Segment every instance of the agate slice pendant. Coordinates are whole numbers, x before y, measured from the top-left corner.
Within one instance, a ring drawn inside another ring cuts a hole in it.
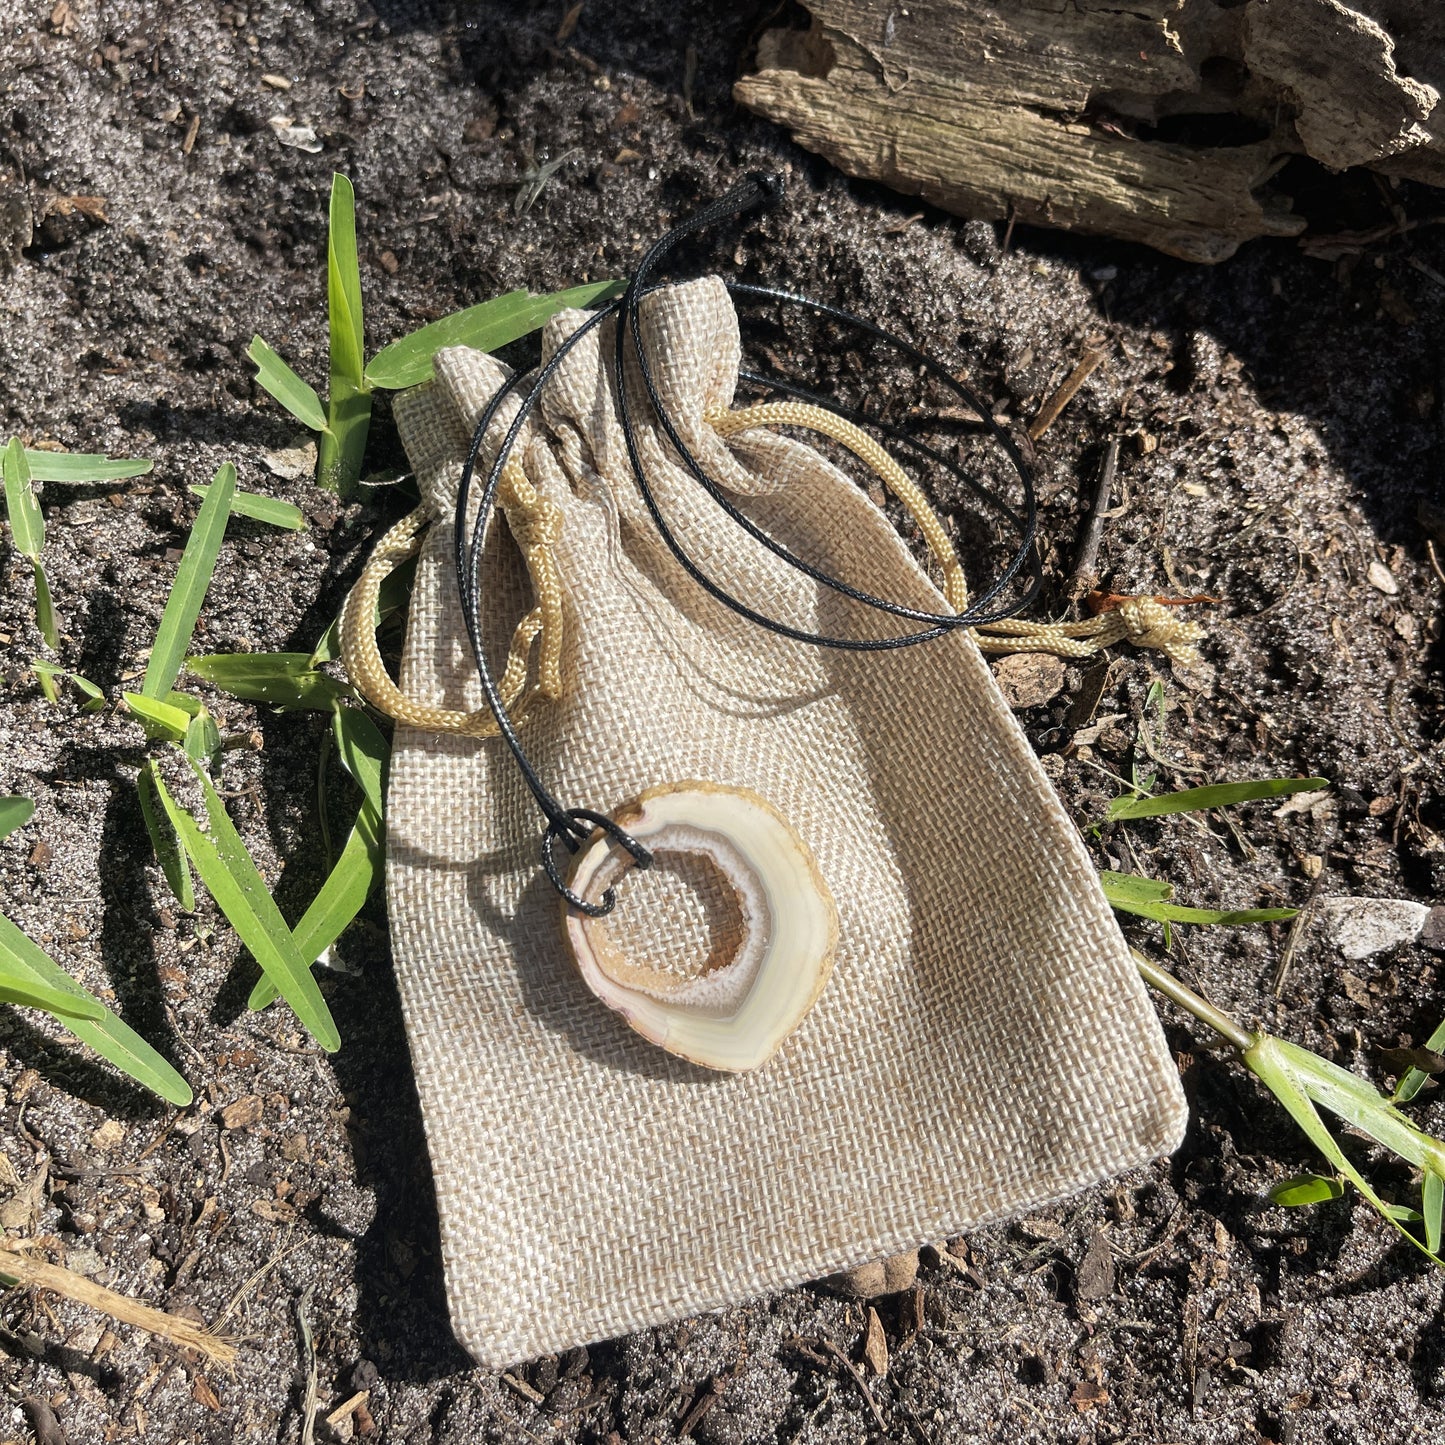
[[[628,960],[606,918],[593,918],[564,904],[565,932],[575,960],[587,987],[640,1034],[667,1051],[705,1067],[734,1073],[756,1069],[773,1056],[817,1001],[829,977],[839,936],[835,903],[809,849],[790,823],[763,797],[749,790],[693,781],[653,787],[614,814],[617,825],[653,853],[701,854],[735,892],[741,938],[731,958],[696,974],[663,972]],[[578,851],[572,862],[567,885],[584,900],[597,901],[634,866],[634,858],[599,829]],[[614,912],[624,919],[628,900],[620,895]]]

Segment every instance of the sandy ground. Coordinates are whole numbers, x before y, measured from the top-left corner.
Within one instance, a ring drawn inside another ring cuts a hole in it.
[[[1435,899],[1445,886],[1440,605],[1416,502],[1441,495],[1445,242],[1425,227],[1323,260],[1291,245],[1259,244],[1212,271],[1106,243],[969,224],[839,177],[733,106],[728,89],[763,9],[588,3],[569,42],[555,44],[561,5],[519,19],[511,5],[6,3],[0,16],[0,186],[26,203],[0,209],[0,425],[28,442],[156,457],[155,473],[127,486],[43,491],[64,661],[115,695],[141,669],[196,501],[185,489],[233,459],[245,484],[299,502],[312,524],[298,535],[233,524],[197,639],[205,648],[310,648],[377,534],[406,504],[385,490],[347,507],[266,467],[296,430],[253,386],[243,351],[258,329],[312,379],[324,376],[324,198],[334,168],[356,181],[371,343],[499,291],[623,274],[663,226],[759,164],[789,170],[790,203],[697,259],[827,297],[882,319],[964,367],[1010,422],[1027,421],[1094,338],[1112,353],[1038,447],[1051,585],[1064,575],[1107,435],[1123,429],[1122,511],[1108,522],[1100,564],[1113,589],[1215,594],[1205,668],[1183,681],[1156,657],[1123,652],[1106,672],[1069,667],[1062,692],[1023,717],[1075,817],[1095,819],[1133,761],[1149,683],[1167,690],[1160,786],[1308,771],[1335,785],[1315,811],[1242,810],[1239,836],[1164,821],[1097,838],[1100,856],[1171,880],[1191,903],[1299,904],[1318,858],[1328,892]],[[33,679],[30,572],[8,553],[0,577],[0,790],[34,797],[36,820],[0,847],[4,909],[184,1068],[200,1100],[177,1119],[17,1011],[0,1015],[0,1147],[17,1181],[0,1192],[5,1228],[44,1238],[52,1258],[157,1304],[225,1324],[243,1340],[236,1374],[207,1370],[66,1304],[13,1292],[0,1300],[0,1439],[272,1442],[299,1439],[304,1370],[296,1307],[307,1298],[323,1414],[362,1389],[367,1403],[343,1427],[386,1442],[673,1441],[685,1423],[705,1445],[893,1440],[1353,1442],[1442,1439],[1442,1279],[1350,1200],[1305,1213],[1270,1207],[1268,1186],[1314,1161],[1273,1102],[1166,1009],[1195,1120],[1177,1156],[1034,1217],[925,1253],[918,1292],[878,1303],[890,1367],[864,1391],[817,1340],[861,1361],[867,1308],[812,1288],[493,1375],[471,1369],[449,1334],[422,1130],[378,904],[353,931],[325,988],[346,1046],[326,1059],[283,1011],[245,1012],[254,967],[210,908],[179,916],[150,857],[131,785],[145,742],[132,720],[45,704]],[[1348,965],[1317,929],[1306,937],[1278,1000],[1271,989],[1284,929],[1177,933],[1171,963],[1227,1007],[1383,1080],[1378,1048],[1424,1039],[1442,1012],[1438,955],[1408,945]],[[314,777],[321,723],[218,702],[229,731],[260,730],[264,748],[227,755],[233,817],[294,917],[319,878]],[[1438,212],[1438,198],[1347,178],[1315,190],[1310,204],[1352,226]],[[513,205],[529,164],[575,151],[524,216]],[[282,146],[271,116],[314,127],[319,153]],[[370,454],[377,467],[402,462],[383,406]],[[848,357],[825,356],[820,370],[856,388]],[[1384,1188],[1404,1197],[1407,1173],[1375,1160]],[[1162,957],[1157,929],[1126,930]]]

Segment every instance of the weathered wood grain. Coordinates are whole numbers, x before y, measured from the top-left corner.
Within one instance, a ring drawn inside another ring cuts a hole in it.
[[[797,140],[851,174],[878,180],[960,214],[1058,225],[1140,241],[1190,260],[1218,262],[1252,236],[1299,234],[1306,224],[1271,182],[1291,155],[1304,154],[1334,169],[1365,165],[1429,181],[1445,181],[1445,9],[1432,0],[1258,0],[1226,7],[1215,0],[1137,0],[1129,10],[1084,0],[810,0],[811,30],[771,30],[760,39],[756,70],[735,87],[740,102],[788,126]]]

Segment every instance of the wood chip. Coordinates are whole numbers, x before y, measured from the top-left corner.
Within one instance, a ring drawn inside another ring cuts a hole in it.
[[[557,30],[555,38],[557,44],[561,44],[569,40],[575,32],[585,5],[585,0],[578,0],[567,10]]]
[[[1101,1384],[1091,1381],[1081,1381],[1071,1392],[1070,1401],[1080,1413],[1091,1411],[1108,1403],[1109,1397],[1107,1389]]]
[[[27,1288],[52,1291],[186,1349],[196,1350],[206,1358],[226,1366],[234,1362],[236,1349],[233,1345],[175,1313],[164,1312],[97,1284],[73,1271],[38,1260],[1,1242],[0,1270]]]
[[[222,1125],[227,1131],[254,1126],[261,1121],[263,1114],[263,1101],[260,1095],[251,1094],[243,1096],[224,1107],[220,1115]]]
[[[1075,1296],[1082,1300],[1096,1300],[1105,1298],[1113,1292],[1117,1280],[1114,1258],[1103,1231],[1097,1231],[1093,1236],[1085,1253],[1078,1266],[1075,1277]]]
[[[541,1405],[546,1397],[517,1375],[510,1372],[504,1372],[501,1376],[502,1381],[524,1398],[537,1405]]]
[[[333,1428],[337,1427],[340,1421],[351,1416],[369,1401],[369,1390],[360,1390],[332,1410],[325,1418],[327,1425]]]
[[[126,1138],[126,1127],[116,1120],[110,1119],[102,1123],[91,1135],[91,1144],[103,1152],[113,1152]]]
[[[880,1318],[875,1308],[869,1306],[867,1313],[867,1324],[863,1346],[863,1357],[875,1377],[882,1377],[888,1372],[889,1356],[886,1338]]]
[[[1010,708],[1017,711],[1045,705],[1063,690],[1067,668],[1062,658],[1046,653],[1018,653],[1003,657],[993,665],[994,676]]]

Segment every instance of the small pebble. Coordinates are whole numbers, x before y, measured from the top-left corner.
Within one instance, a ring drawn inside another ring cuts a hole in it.
[[[1379,561],[1372,561],[1367,570],[1367,579],[1372,586],[1385,595],[1390,596],[1397,596],[1400,590],[1398,584],[1389,568]]]
[[[118,1121],[111,1119],[102,1123],[91,1135],[91,1144],[103,1152],[112,1152],[122,1143],[126,1135],[125,1127]]]
[[[911,1250],[828,1277],[825,1283],[837,1292],[854,1298],[867,1299],[899,1292],[910,1287],[916,1277],[918,1266],[918,1251]]]
[[[290,446],[261,452],[261,460],[268,470],[280,478],[291,481],[309,480],[315,473],[317,457],[317,444],[303,436],[297,436]]]
[[[1413,942],[1419,936],[1431,910],[1428,906],[1407,900],[1357,897],[1335,897],[1322,900],[1321,915],[1327,932],[1347,959],[1362,960],[1403,943]]]

